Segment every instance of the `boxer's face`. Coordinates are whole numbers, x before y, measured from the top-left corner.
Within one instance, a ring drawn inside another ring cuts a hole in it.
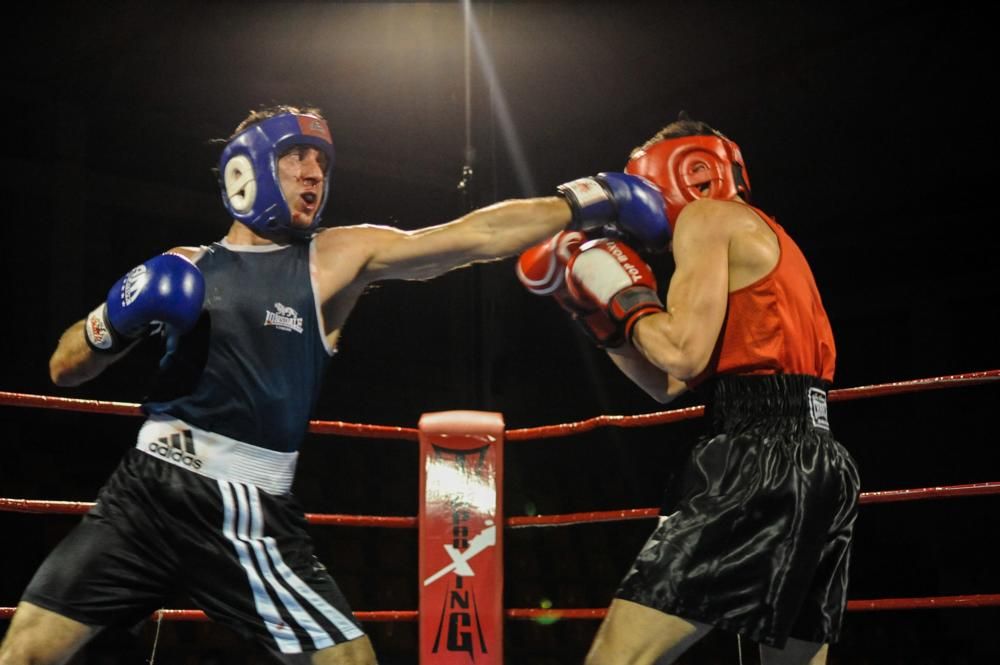
[[[279,180],[282,192],[291,212],[292,226],[300,228],[309,228],[322,202],[324,178],[328,164],[325,154],[312,146],[295,146],[279,158],[277,163]]]

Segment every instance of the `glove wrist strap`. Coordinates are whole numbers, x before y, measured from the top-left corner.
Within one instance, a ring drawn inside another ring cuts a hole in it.
[[[572,211],[572,221],[569,228],[586,232],[600,228],[617,217],[617,213],[614,201],[600,181],[591,177],[582,178],[560,185],[557,189],[558,194],[565,198]]]
[[[609,315],[614,319],[624,323],[624,338],[630,342],[636,323],[642,318],[651,314],[665,312],[665,307],[654,290],[644,286],[637,286],[624,289],[613,297],[608,305]]]
[[[85,338],[87,343],[95,352],[105,354],[112,354],[120,352],[129,342],[112,327],[107,316],[107,303],[103,303],[88,314],[85,323]]]

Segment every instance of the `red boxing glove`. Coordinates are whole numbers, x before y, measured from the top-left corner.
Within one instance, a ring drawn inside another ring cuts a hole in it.
[[[565,291],[565,267],[586,239],[585,235],[578,231],[562,231],[545,241],[527,249],[519,257],[516,268],[517,276],[526,289],[537,295],[556,295]]]
[[[605,342],[615,337],[618,326],[611,320],[603,309],[595,309],[592,304],[577,300],[567,288],[566,279],[566,267],[587,239],[584,233],[577,231],[562,231],[551,238],[524,251],[519,257],[516,268],[517,276],[526,289],[537,295],[551,295],[592,340],[599,346],[606,346]]]
[[[600,346],[609,347],[617,346],[630,339],[635,323],[644,316],[664,311],[664,306],[657,295],[657,284],[652,270],[631,247],[618,240],[599,238],[584,244],[568,263],[566,270],[567,291],[571,298],[587,313],[582,321],[588,328]],[[588,324],[587,317],[595,317],[595,327]]]

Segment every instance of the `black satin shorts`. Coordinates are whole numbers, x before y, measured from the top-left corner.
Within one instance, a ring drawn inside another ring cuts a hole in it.
[[[315,557],[304,514],[293,495],[272,495],[248,484],[205,477],[131,447],[101,492],[95,506],[44,560],[21,599],[90,626],[135,625],[179,593],[186,596],[213,619],[276,653],[312,652],[362,636],[362,631],[334,579]]]
[[[783,648],[789,637],[815,642],[835,642],[839,636],[846,600],[850,551],[859,491],[858,473],[851,455],[832,437],[827,413],[825,384],[817,378],[795,375],[721,377],[710,384],[706,420],[709,431],[696,442],[687,461],[669,487],[659,523],[622,582],[616,596],[674,615],[735,632],[772,647]]]

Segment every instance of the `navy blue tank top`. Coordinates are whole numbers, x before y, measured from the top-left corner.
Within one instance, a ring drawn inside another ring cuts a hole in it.
[[[227,245],[225,241],[208,246],[196,262],[206,281],[205,301],[201,319],[191,332],[169,339],[158,373],[142,409],[149,415],[169,415],[196,427],[265,448],[285,452],[297,451],[303,439],[319,392],[322,377],[332,353],[321,330],[317,303],[310,275],[310,244],[251,246]]]

